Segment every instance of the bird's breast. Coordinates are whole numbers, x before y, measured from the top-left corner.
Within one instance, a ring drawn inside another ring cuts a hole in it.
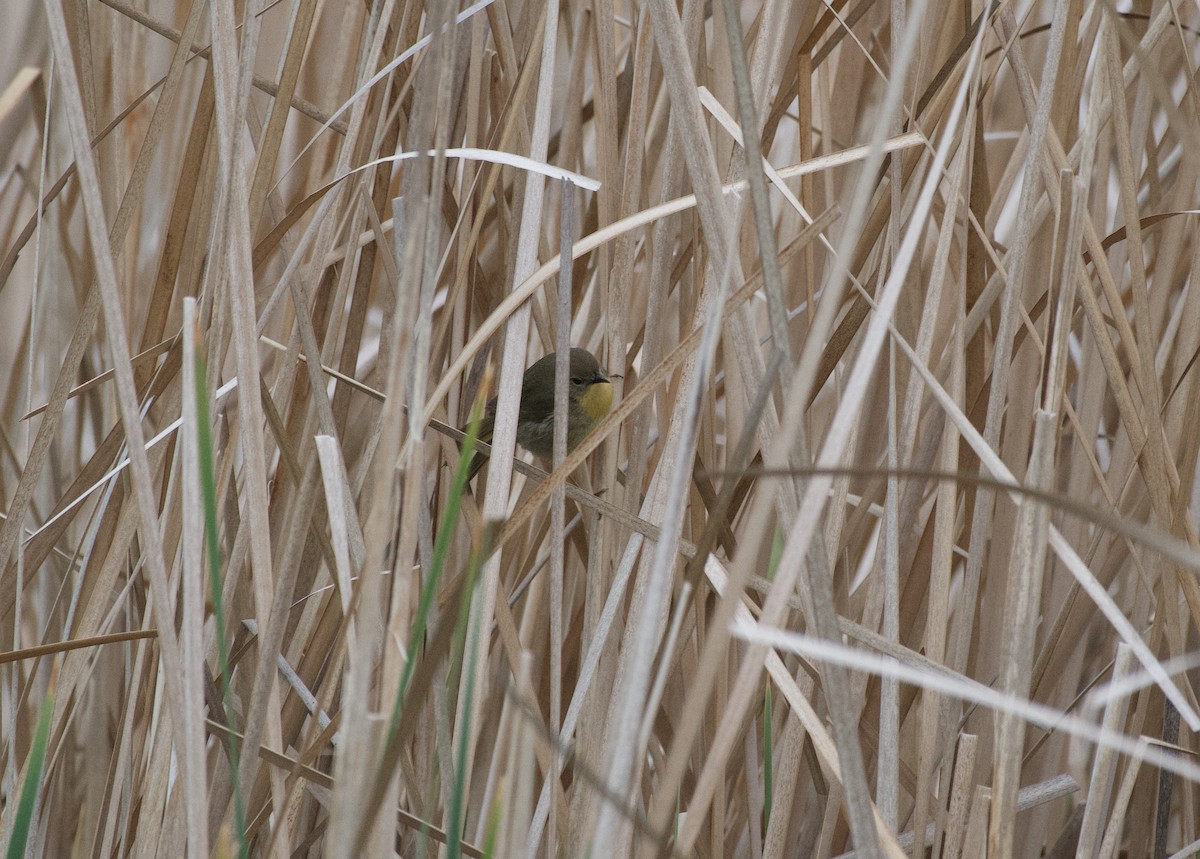
[[[587,416],[594,422],[601,420],[611,409],[613,398],[613,387],[611,382],[606,381],[593,383],[580,399],[580,405]]]

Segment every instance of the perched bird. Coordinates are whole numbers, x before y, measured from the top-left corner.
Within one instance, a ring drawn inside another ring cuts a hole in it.
[[[567,450],[572,450],[611,409],[614,388],[594,356],[583,348],[572,348],[570,354],[568,392]],[[523,378],[516,439],[521,446],[538,456],[548,459],[553,455],[556,353],[551,353],[537,361],[526,370]],[[498,399],[492,398],[487,405],[479,429],[479,440],[491,444]],[[477,453],[470,468],[468,481],[479,471],[487,457]]]

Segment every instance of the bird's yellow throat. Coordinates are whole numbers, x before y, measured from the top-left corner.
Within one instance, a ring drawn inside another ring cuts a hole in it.
[[[598,421],[608,414],[612,404],[613,396],[613,385],[608,381],[593,383],[579,400],[580,406],[591,421]]]

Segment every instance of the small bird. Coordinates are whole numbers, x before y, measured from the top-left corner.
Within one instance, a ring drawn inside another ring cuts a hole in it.
[[[611,409],[613,396],[612,383],[602,370],[595,356],[583,348],[572,348],[570,354],[568,396],[567,450],[573,450]],[[526,369],[523,378],[516,439],[521,446],[538,456],[549,459],[553,454],[556,353],[550,353]],[[498,398],[492,398],[487,404],[479,429],[479,440],[491,444]],[[480,452],[474,457],[468,476],[468,481],[479,471],[487,457]]]

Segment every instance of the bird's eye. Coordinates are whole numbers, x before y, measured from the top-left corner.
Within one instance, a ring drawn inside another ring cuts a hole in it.
[[[570,380],[573,385],[580,385],[584,382],[580,377],[574,377]]]

